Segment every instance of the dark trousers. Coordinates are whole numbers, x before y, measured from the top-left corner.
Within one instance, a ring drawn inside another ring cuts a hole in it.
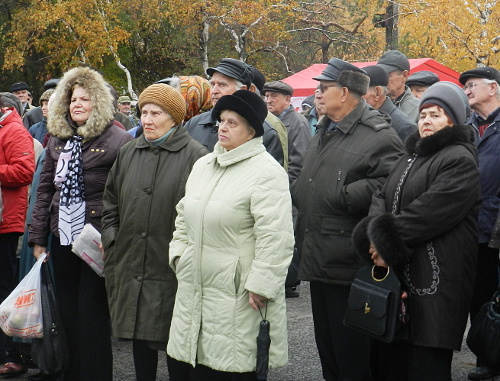
[[[285,283],[285,287],[288,288],[294,287],[300,284],[300,280],[298,276],[299,273],[300,259],[297,248],[294,248],[294,250],[292,260],[289,266]]]
[[[373,380],[370,368],[370,341],[368,336],[358,333],[344,326],[343,322],[347,307],[347,303],[350,290],[349,286],[332,285],[316,281],[311,281],[310,285],[315,337],[321,363],[324,380],[330,381],[369,381]]]
[[[389,344],[374,339],[372,351],[372,370],[375,381],[420,381],[424,380],[441,381],[452,381],[451,370],[453,351],[450,349],[424,347],[412,345],[408,343],[397,342]]]
[[[294,287],[300,284],[299,274],[300,260],[300,255],[297,247],[295,247],[294,250],[291,262],[289,266],[285,283],[285,287],[288,288]],[[298,213],[297,208],[293,205],[292,212],[294,231],[297,225]]]
[[[167,362],[169,373],[169,380],[172,381],[256,381],[256,373],[254,372],[239,373],[233,372],[225,372],[214,370],[198,363],[194,369],[190,364],[176,360],[168,356],[167,357]]]
[[[479,311],[483,304],[490,300],[498,287],[499,277],[498,273],[499,259],[499,253],[498,249],[490,248],[487,243],[479,243],[476,276],[472,300],[470,308],[470,319],[473,320]],[[477,366],[481,366],[485,365],[479,357],[477,360]]]
[[[111,343],[110,320],[104,281],[104,278],[99,277],[90,267],[72,252],[70,246],[60,246],[59,238],[54,237],[52,243],[52,250],[50,255],[54,266],[54,279],[64,327],[67,335],[70,360],[70,370],[64,374],[64,381],[112,381],[112,368],[113,364]]]
[[[136,381],[155,381],[157,376],[158,354],[158,350],[151,347],[150,343],[149,341],[133,339],[133,354],[136,377]],[[167,366],[169,366],[168,361],[167,362]],[[165,346],[166,349],[166,343]]]
[[[2,303],[11,293],[18,284],[17,273],[17,261],[16,254],[20,233],[7,233],[3,234],[0,234],[0,303]],[[12,337],[5,335],[1,329],[0,331],[0,364],[10,362],[21,363],[20,356],[16,346],[13,341]]]

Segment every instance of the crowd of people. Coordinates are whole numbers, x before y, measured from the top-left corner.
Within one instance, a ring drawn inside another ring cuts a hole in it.
[[[500,240],[500,72],[489,66],[464,71],[455,83],[440,81],[436,74],[425,70],[410,75],[410,63],[402,52],[390,49],[374,65],[362,68],[335,57],[315,79],[318,87],[297,112],[291,103],[294,89],[283,81],[267,81],[261,71],[239,60],[224,58],[202,76],[173,76],[159,80],[142,91],[136,104],[128,95],[119,95],[100,73],[88,67],[76,67],[46,82],[37,108],[29,104],[30,87],[24,82],[14,83],[9,92],[0,93],[0,302],[4,300],[41,254],[47,252],[69,348],[69,363],[62,374],[37,373],[30,380],[111,381],[113,377],[112,337],[131,341],[136,380],[151,381],[157,378],[158,352],[165,353],[170,381],[221,380],[257,380],[257,338],[262,320],[270,321],[269,368],[285,367],[288,360],[286,298],[300,296],[300,281],[310,282],[314,334],[325,381],[451,381],[452,352],[460,349],[466,325],[497,290]],[[351,286],[358,269],[367,264],[391,268],[408,287],[412,339],[384,343],[343,325]],[[0,376],[10,377],[25,373],[30,362],[29,343],[20,343],[0,332]],[[88,223],[101,234],[104,278],[72,252],[72,244]],[[480,357],[468,376],[470,380],[487,380],[499,372]]]

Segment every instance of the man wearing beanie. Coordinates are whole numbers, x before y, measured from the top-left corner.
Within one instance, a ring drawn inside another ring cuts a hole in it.
[[[498,157],[498,150],[500,146],[500,72],[493,67],[480,67],[462,73],[459,80],[463,86],[473,112],[467,123],[473,131],[478,152],[481,189],[483,200],[479,215],[478,257],[476,279],[470,313],[471,321],[475,317],[483,304],[491,298],[498,285],[498,247],[490,247],[489,245],[495,221],[499,212],[500,198],[498,192],[500,188],[500,161]],[[470,372],[468,376],[470,380],[486,380],[498,373],[487,367],[482,358],[477,358],[477,367]]]
[[[370,365],[370,341],[368,337],[344,326],[343,322],[352,281],[361,264],[352,248],[351,233],[356,224],[368,214],[373,192],[381,188],[389,173],[390,167],[403,152],[402,141],[379,112],[370,108],[363,97],[367,92],[369,80],[364,71],[349,63],[333,57],[320,76],[313,78],[318,81],[325,114],[318,124],[318,132],[313,136],[304,159],[302,170],[291,188],[293,202],[299,210],[298,225],[296,231],[296,243],[301,259],[299,274],[300,279],[310,282],[312,310],[316,341],[321,362],[324,380],[372,380]]]
[[[408,116],[395,106],[387,95],[388,75],[384,68],[377,65],[373,65],[362,68],[370,79],[369,87],[367,93],[364,97],[368,104],[380,112],[390,116],[390,124],[396,131],[401,140],[404,142],[409,135],[417,131],[417,127],[415,123],[410,120]]]
[[[410,69],[410,65],[406,56],[398,50],[390,50],[382,55],[377,64],[385,69],[389,73],[388,91],[388,95],[395,105],[408,115],[411,120],[418,121],[419,113],[419,101],[411,92],[410,88],[406,84]]]
[[[219,98],[225,95],[231,95],[238,90],[250,90],[253,80],[253,74],[250,66],[243,62],[235,59],[227,58],[223,58],[216,67],[210,67],[205,71],[210,77],[212,106],[215,106]],[[202,114],[195,116],[186,123],[185,127],[193,138],[197,140],[211,152],[212,152],[218,139],[217,135],[218,125],[212,114],[212,109]],[[284,164],[283,149],[277,131],[270,124],[265,121],[263,125],[264,129],[263,143],[269,153],[283,166]]]

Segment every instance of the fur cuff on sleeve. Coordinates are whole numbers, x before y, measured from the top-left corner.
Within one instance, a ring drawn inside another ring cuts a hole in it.
[[[411,256],[412,252],[405,243],[401,240],[396,223],[396,218],[391,214],[388,213],[372,218],[368,225],[367,230],[368,239],[372,242],[379,253],[386,263],[390,266],[398,265]]]
[[[355,252],[362,260],[367,262],[372,263],[371,258],[369,251],[370,241],[368,237],[368,226],[373,217],[367,216],[358,223],[353,231],[352,235],[352,239],[353,247]]]

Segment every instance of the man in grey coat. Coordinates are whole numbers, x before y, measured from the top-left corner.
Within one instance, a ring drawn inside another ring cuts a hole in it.
[[[301,280],[310,281],[311,301],[316,341],[325,380],[372,380],[370,368],[370,342],[368,337],[344,326],[343,321],[345,315],[350,288],[355,274],[362,264],[353,249],[351,238],[352,231],[358,222],[368,214],[373,192],[382,187],[389,173],[390,167],[403,152],[402,142],[383,116],[377,111],[370,108],[362,97],[367,91],[369,80],[364,71],[349,63],[333,57],[320,76],[313,78],[320,82],[319,90],[323,93],[319,103],[325,114],[318,124],[318,131],[312,139],[305,156],[302,169],[291,189],[293,201],[299,212],[296,242],[301,258],[299,274]]]
[[[263,90],[268,111],[280,119],[287,129],[288,143],[288,173],[291,184],[297,177],[302,165],[303,158],[307,149],[311,136],[310,128],[307,119],[301,114],[295,111],[291,103],[291,97],[294,91],[291,86],[282,81],[267,82],[264,86]]]
[[[410,65],[406,56],[398,50],[390,50],[382,55],[377,64],[385,69],[389,73],[388,91],[388,95],[395,105],[408,115],[411,120],[418,121],[419,113],[419,101],[412,93],[410,89],[406,84],[410,69]]]
[[[389,116],[391,125],[396,131],[401,140],[404,142],[408,136],[417,131],[417,125],[407,115],[394,105],[387,95],[388,74],[383,67],[376,65],[364,67],[363,69],[370,78],[370,82],[368,90],[364,97],[368,104],[380,112]]]

